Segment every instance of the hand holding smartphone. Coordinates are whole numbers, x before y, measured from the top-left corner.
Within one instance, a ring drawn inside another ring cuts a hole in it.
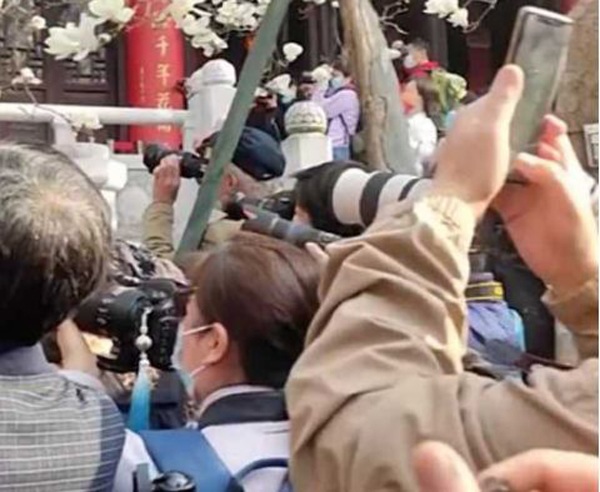
[[[521,152],[536,153],[538,140],[541,133],[543,119],[552,109],[566,63],[573,22],[569,17],[537,7],[525,6],[519,11],[506,61],[507,64],[516,64],[523,69],[525,76],[524,90],[511,124],[511,149],[514,154]]]

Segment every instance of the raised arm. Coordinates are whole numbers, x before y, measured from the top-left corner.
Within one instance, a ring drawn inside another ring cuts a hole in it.
[[[501,70],[489,94],[461,112],[455,126],[437,155],[438,167],[430,195],[414,204],[393,205],[364,236],[329,247],[331,256],[321,288],[322,306],[309,332],[306,350],[295,367],[287,387],[288,405],[292,421],[293,479],[298,490],[332,491],[414,490],[415,483],[410,464],[413,446],[425,439],[437,439],[451,444],[474,469],[482,469],[499,460],[534,447],[546,446],[588,452],[597,449],[597,361],[588,361],[575,371],[538,370],[526,382],[516,379],[499,382],[463,371],[461,359],[465,346],[465,303],[463,293],[467,278],[467,253],[476,219],[482,215],[505,182],[509,167],[509,124],[522,88],[522,73],[513,66]],[[538,241],[536,246],[550,250],[554,245]],[[570,259],[574,250],[560,252]]]

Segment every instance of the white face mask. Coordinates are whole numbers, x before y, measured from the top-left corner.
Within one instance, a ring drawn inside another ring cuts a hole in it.
[[[406,69],[410,69],[414,68],[417,64],[412,54],[408,54],[404,59],[403,61],[403,65]]]
[[[207,368],[209,364],[203,364],[189,372],[182,367],[182,362],[181,362],[183,346],[183,337],[198,333],[206,332],[212,329],[214,325],[210,324],[194,328],[188,330],[184,330],[180,327],[174,349],[172,361],[174,366],[179,374],[182,381],[186,389],[187,394],[192,397],[194,392],[194,381],[195,377]]]

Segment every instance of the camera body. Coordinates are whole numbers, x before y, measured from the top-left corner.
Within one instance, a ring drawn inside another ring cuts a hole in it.
[[[173,150],[165,146],[158,144],[151,144],[146,146],[143,157],[143,161],[149,172],[153,173],[154,169],[159,165],[162,159],[170,155],[175,155],[180,157],[180,173],[182,178],[191,179],[202,180],[206,171],[209,161],[207,156],[200,154],[196,154],[189,152],[182,152]]]
[[[139,335],[144,311],[150,311],[147,319],[148,335],[153,343],[147,353],[151,365],[158,369],[167,371],[173,369],[171,360],[177,337],[178,326],[185,313],[186,305],[190,290],[173,280],[160,278],[143,280],[134,279],[127,277],[92,296],[81,305],[74,320],[81,330],[110,338],[113,343],[111,354],[98,356],[98,365],[101,369],[119,373],[137,371],[140,354],[135,342]]]

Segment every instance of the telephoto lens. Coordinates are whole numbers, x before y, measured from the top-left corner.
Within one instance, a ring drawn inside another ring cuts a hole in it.
[[[243,208],[247,218],[244,222],[242,229],[243,230],[269,236],[278,239],[282,240],[301,247],[308,243],[314,243],[324,246],[333,242],[340,240],[340,236],[315,229],[309,226],[282,219],[277,214],[251,206],[244,206]]]
[[[335,181],[331,189],[331,205],[333,213],[339,222],[347,225],[358,224],[368,226],[374,221],[379,210],[386,205],[408,199],[416,199],[422,197],[430,187],[431,180],[411,175],[397,174],[390,172],[366,172],[357,168],[352,168],[342,171]]]

